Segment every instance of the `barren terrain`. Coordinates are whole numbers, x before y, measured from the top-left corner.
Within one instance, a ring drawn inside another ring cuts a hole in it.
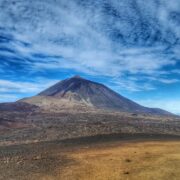
[[[63,141],[59,141],[21,145],[1,147],[0,150],[0,158],[1,162],[0,167],[0,179],[27,180],[85,180],[104,180],[137,179],[148,180],[152,179],[167,180],[171,179],[174,180],[180,178],[180,142],[178,137],[168,136],[148,136],[143,134],[136,136],[129,135],[117,136],[118,135],[110,136],[101,136]]]
[[[97,110],[89,110],[85,109],[81,110],[75,109],[68,110],[63,108],[61,111],[31,111],[27,112],[13,111],[0,111],[0,179],[15,180],[107,180],[136,179],[145,180],[158,179],[163,180],[176,179],[180,179],[180,121],[178,116],[164,116],[144,114],[121,112]]]
[[[109,134],[122,134],[126,133],[131,134],[137,134],[141,133],[150,134],[159,134],[180,135],[180,122],[179,117],[171,116],[152,116],[144,114],[124,113],[98,110],[96,111],[68,111],[66,110],[59,112],[0,112],[0,128],[2,129],[0,133],[0,145],[17,144],[22,144],[27,143],[49,141],[69,139],[73,138],[91,136]]]

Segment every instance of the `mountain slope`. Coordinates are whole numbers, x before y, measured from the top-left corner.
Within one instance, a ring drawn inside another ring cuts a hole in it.
[[[126,111],[135,109],[144,108],[116,93],[110,89],[105,86],[101,84],[84,79],[78,76],[76,76],[69,79],[67,79],[58,83],[44,91],[39,94],[41,96],[49,96],[59,98],[65,98],[70,100],[73,99],[84,102],[87,102],[88,104],[98,108],[117,109],[125,110]]]
[[[130,112],[141,113],[160,114],[165,115],[170,113],[160,109],[151,108],[147,108],[140,105],[128,99],[113,91],[107,87],[102,84],[87,80],[82,78],[78,76],[74,76],[74,77],[58,82],[58,83],[35,96],[34,97],[22,100],[22,101],[40,106],[45,106],[49,108],[60,108],[63,106],[69,106],[74,107],[79,105],[89,107],[112,110]],[[63,103],[67,104],[65,105]]]
[[[28,103],[21,101],[23,102],[19,101],[18,102],[2,103],[0,103],[0,111],[12,111],[27,112],[32,112],[38,109],[39,109],[38,106]]]

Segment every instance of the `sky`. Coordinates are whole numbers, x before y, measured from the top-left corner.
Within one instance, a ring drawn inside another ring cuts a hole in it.
[[[135,101],[145,106],[162,108],[175,113],[180,114],[180,10],[180,0],[97,0],[37,0],[33,1],[29,0],[0,0],[0,102],[10,102],[21,98],[35,95],[46,88],[61,80],[77,74],[85,78],[102,83],[106,85],[122,95]]]

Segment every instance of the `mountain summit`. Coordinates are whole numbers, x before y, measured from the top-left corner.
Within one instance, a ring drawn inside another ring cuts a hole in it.
[[[165,115],[170,113],[160,109],[144,107],[124,97],[102,84],[85,79],[79,76],[75,76],[61,81],[49,88],[40,93],[36,96],[29,98],[21,100],[22,101],[38,106],[46,107],[46,109],[60,109],[64,107],[70,108],[82,106],[91,108],[100,109],[120,111],[127,112],[139,113],[143,113]]]
[[[74,76],[74,77],[67,79],[64,80],[58,83],[37,95],[42,96],[56,97],[58,99],[64,98],[65,99],[73,100],[81,102],[85,102],[86,104],[97,108],[108,109],[118,110],[125,111],[140,111],[142,112],[144,108],[136,103],[131,101],[124,97],[118,94],[102,84],[85,79],[79,76]]]

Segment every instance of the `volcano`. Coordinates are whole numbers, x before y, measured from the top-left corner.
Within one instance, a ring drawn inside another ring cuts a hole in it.
[[[137,103],[130,100],[115,92],[109,88],[102,84],[85,79],[79,76],[75,76],[61,81],[49,88],[43,91],[36,96],[29,98],[23,99],[21,101],[52,110],[54,109],[58,110],[64,107],[69,108],[77,107],[81,108],[82,107],[98,109],[111,110],[119,111],[124,112],[141,113],[152,114],[165,115],[169,115],[170,113],[166,111],[156,108],[149,108],[142,106]]]

